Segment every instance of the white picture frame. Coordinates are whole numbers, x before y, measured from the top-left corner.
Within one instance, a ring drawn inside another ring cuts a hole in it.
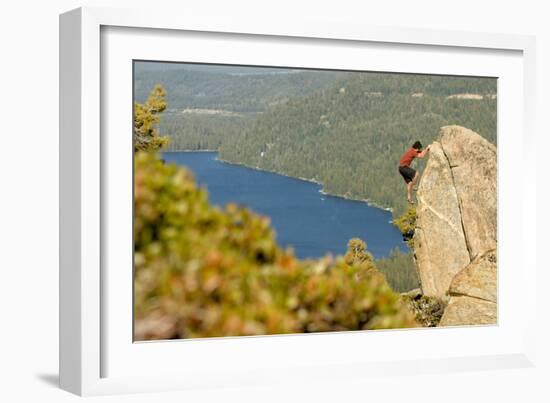
[[[535,244],[528,241],[528,234],[536,232],[534,208],[536,175],[534,165],[535,40],[532,36],[364,26],[318,21],[284,21],[199,18],[162,11],[82,8],[60,15],[60,386],[79,395],[128,393],[222,386],[238,386],[312,379],[327,380],[370,375],[527,367],[534,365],[534,315],[536,279]],[[132,343],[127,299],[131,292],[131,265],[122,276],[111,270],[115,261],[126,267],[131,249],[131,223],[128,215],[115,213],[128,208],[128,198],[115,207],[112,194],[119,191],[131,195],[132,182],[126,180],[130,171],[128,136],[113,136],[114,130],[131,125],[131,74],[125,77],[130,59],[171,60],[263,65],[275,65],[284,58],[292,57],[292,66],[361,69],[366,67],[370,70],[496,76],[490,72],[499,70],[499,209],[499,305],[499,325],[486,327],[365,332],[343,332],[336,334],[275,336],[141,343]],[[318,47],[342,53],[343,62],[315,55]],[[508,162],[520,155],[524,175],[519,176]],[[178,57],[173,45],[187,40],[188,52]],[[513,282],[522,286],[514,289],[516,299],[512,305],[508,300]],[[113,166],[114,151],[120,152],[122,163]],[[365,61],[361,55],[370,53],[380,58]],[[141,40],[139,50],[130,42],[139,35]],[[146,363],[151,370],[137,369],[136,362]],[[369,339],[364,354],[356,348]],[[521,190],[512,194],[508,181]],[[175,358],[184,353],[185,360]],[[322,350],[331,352],[320,356]]]

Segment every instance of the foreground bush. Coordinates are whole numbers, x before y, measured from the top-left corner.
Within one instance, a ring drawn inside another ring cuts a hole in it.
[[[298,260],[290,250],[283,250],[277,245],[269,220],[244,208],[229,204],[223,211],[209,204],[205,190],[197,188],[190,172],[172,165],[165,165],[151,153],[139,152],[135,156],[135,212],[134,229],[135,251],[134,259],[135,291],[135,340],[245,335],[251,335],[413,327],[416,323],[409,310],[375,267],[363,241],[356,239],[351,241],[345,257],[327,257],[316,260]]]

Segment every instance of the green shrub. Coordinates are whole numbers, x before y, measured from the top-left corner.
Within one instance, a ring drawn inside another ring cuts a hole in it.
[[[444,299],[422,295],[420,289],[416,289],[402,295],[403,300],[408,304],[410,309],[414,313],[416,321],[424,327],[434,327],[438,326],[447,305]]]
[[[416,208],[412,205],[404,214],[400,216],[393,220],[394,225],[396,225],[403,234],[403,238],[407,244],[412,250],[413,246],[413,239],[416,223]]]
[[[298,260],[291,250],[284,250],[277,245],[269,219],[232,204],[222,210],[209,204],[206,191],[197,187],[190,172],[185,169],[163,163],[153,154],[138,151],[135,155],[134,242],[135,340],[271,334],[413,327],[417,325],[410,310],[390,287],[376,267],[362,240],[351,240],[345,257],[326,257],[316,260]]]

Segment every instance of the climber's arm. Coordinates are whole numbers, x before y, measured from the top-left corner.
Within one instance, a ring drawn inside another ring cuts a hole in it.
[[[430,147],[429,146],[427,147],[416,156],[419,158],[424,158],[427,153],[428,152]]]

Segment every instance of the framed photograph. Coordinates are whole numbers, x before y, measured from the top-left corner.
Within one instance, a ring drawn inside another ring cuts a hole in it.
[[[535,79],[533,38],[529,36],[373,27],[315,21],[215,20],[155,11],[82,8],[60,16],[60,387],[82,396],[311,380],[330,380],[369,375],[527,367],[534,364],[535,246],[529,239],[536,222],[533,209],[535,187],[533,114]]]

